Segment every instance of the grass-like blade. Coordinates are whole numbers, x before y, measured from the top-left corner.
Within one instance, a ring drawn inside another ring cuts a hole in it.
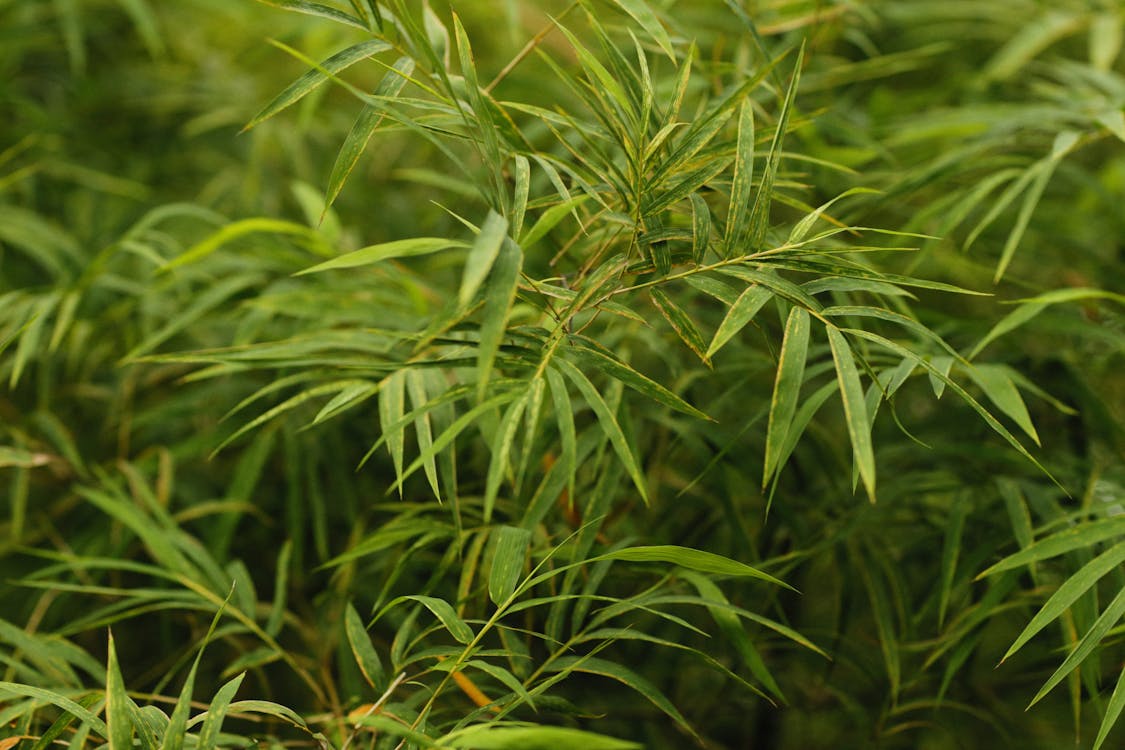
[[[1038,541],[1026,548],[1001,560],[978,575],[976,580],[1002,572],[1061,555],[1077,549],[1087,549],[1096,544],[1125,534],[1125,516],[1116,516],[1075,526],[1054,534]]]
[[[1029,708],[1037,703],[1071,672],[1090,656],[1106,635],[1125,615],[1125,587],[1123,587],[1084,635],[1075,648],[1041,688],[1029,704]]]
[[[835,326],[828,324],[826,328],[835,365],[844,407],[845,416],[855,458],[859,473],[871,502],[875,502],[875,464],[871,436],[871,427],[866,406],[864,393],[851,349],[844,336]]]
[[[523,572],[531,540],[531,532],[527,529],[505,525],[500,527],[493,532],[494,543],[492,564],[488,584],[489,597],[493,603],[499,606],[506,602],[515,590],[518,581]]]
[[[1125,707],[1125,667],[1123,667],[1118,678],[1115,688],[1106,706],[1104,715],[1093,746],[1093,750],[1100,750],[1108,736],[1110,731],[1116,723]]]
[[[723,606],[707,607],[711,615],[727,639],[732,643],[750,672],[771,694],[784,703],[786,699],[775,679],[766,666],[758,650],[753,643],[739,619],[738,615]],[[718,586],[707,577],[688,572],[684,577],[695,587],[701,597],[712,600],[723,605],[729,605],[729,601]]]
[[[345,254],[328,261],[300,271],[296,275],[316,273],[328,270],[351,268],[375,264],[386,260],[425,255],[452,248],[463,248],[469,246],[465,242],[446,238],[430,237],[420,237],[387,242],[362,248]]]
[[[1002,659],[1001,663],[1013,655],[1035,635],[1050,623],[1063,614],[1073,603],[1107,574],[1125,563],[1125,542],[1120,542],[1089,562],[1073,575],[1061,584],[1015,640]]]
[[[742,102],[739,112],[736,154],[731,190],[730,204],[724,240],[726,257],[739,254],[738,249],[749,235],[752,206],[751,200],[754,159],[755,134],[753,112],[753,102],[748,98]]]
[[[335,201],[375,131],[384,120],[385,115],[381,108],[369,103],[361,111],[346,138],[337,155],[329,178],[323,211],[327,212],[329,208]],[[414,61],[408,57],[400,57],[390,68],[374,92],[374,97],[391,98],[399,94],[414,71]]]
[[[109,750],[132,750],[133,726],[130,708],[130,700],[127,694],[119,664],[113,636],[110,631],[108,641],[108,654],[106,678],[106,704],[105,708],[107,735]]]
[[[248,130],[292,105],[330,79],[331,76],[362,60],[391,48],[390,44],[381,40],[369,40],[349,47],[327,58],[315,69],[308,71],[283,91],[252,119],[242,130]]]
[[[649,3],[645,0],[611,0],[615,4],[633,18],[654,40],[671,60],[675,61],[675,53],[670,39],[667,32],[663,27]]]
[[[406,601],[414,601],[420,603],[436,617],[450,634],[460,643],[467,645],[473,641],[474,634],[470,626],[463,621],[449,603],[442,599],[434,597],[421,595],[407,595],[395,599],[385,607],[384,611],[397,604]]]
[[[197,750],[215,750],[218,745],[219,735],[229,706],[241,685],[247,673],[243,672],[230,680],[219,688],[204,715],[203,722],[198,741]]]
[[[710,366],[710,360],[707,354],[707,345],[691,317],[666,293],[658,287],[650,289],[650,296],[659,311],[680,338],[706,365]]]
[[[400,370],[391,374],[383,381],[378,406],[380,428],[392,461],[396,479],[402,484],[405,441],[404,437],[405,424],[402,420],[405,410],[404,389],[406,378],[406,371]]]
[[[517,292],[520,273],[523,265],[523,253],[519,245],[509,239],[504,239],[485,287],[485,304],[482,308],[476,370],[478,398],[483,397],[492,373],[494,363],[506,330],[507,319]]]
[[[968,375],[982,390],[989,399],[999,410],[1013,419],[1036,444],[1040,444],[1039,436],[1032,422],[1027,407],[1022,398],[1006,367],[998,365],[979,364],[965,368]]]
[[[522,422],[522,418],[530,400],[530,389],[508,406],[496,430],[491,447],[491,455],[483,501],[483,519],[486,524],[490,522],[500,486],[506,474],[510,474],[510,461],[512,446]]]
[[[803,382],[810,335],[810,316],[804,308],[793,307],[787,320],[771,402],[768,424],[762,487],[766,487],[775,473],[780,467],[780,461],[792,421],[797,408],[800,389]]]
[[[386,684],[385,672],[381,661],[373,646],[365,626],[354,606],[349,602],[345,609],[345,633],[350,650],[364,678],[370,686],[376,690],[383,690]]]
[[[319,3],[306,0],[258,0],[258,2],[290,11],[331,20],[366,31],[366,26],[358,18],[332,7]]]
[[[479,724],[443,737],[439,742],[440,746],[454,748],[458,750],[640,750],[641,745],[578,729],[544,726],[514,726],[506,724]]]
[[[794,66],[794,73],[778,116],[778,121],[764,167],[759,189],[755,199],[751,215],[748,235],[751,248],[756,249],[760,247],[765,237],[769,222],[769,214],[782,151],[782,146],[798,84],[804,59],[804,44],[803,42]]]
[[[731,305],[715,333],[707,350],[708,357],[712,356],[724,346],[744,328],[773,296],[773,292],[763,286],[753,285],[743,290]]]
[[[466,306],[471,302],[493,266],[507,235],[508,225],[507,219],[491,210],[480,228],[480,231],[468,254],[458,295],[458,301],[461,306]]]
[[[586,562],[593,562],[604,560],[621,560],[635,562],[660,562],[669,563],[700,572],[727,576],[756,578],[795,591],[791,585],[753,567],[729,558],[702,550],[673,545],[627,547],[599,555]]]
[[[635,454],[623,432],[615,415],[601,395],[585,375],[577,367],[563,359],[555,359],[554,364],[576,387],[595,414],[602,428],[646,505],[648,504],[648,494],[644,477]]]
[[[713,421],[708,415],[692,406],[662,385],[640,373],[619,359],[611,352],[599,348],[592,344],[586,345],[582,338],[577,336],[572,339],[577,345],[564,350],[565,356],[570,357],[593,366],[645,396],[677,411],[702,419]]]

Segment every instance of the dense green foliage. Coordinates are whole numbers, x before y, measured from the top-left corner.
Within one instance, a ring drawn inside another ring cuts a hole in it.
[[[1121,746],[1125,648],[1125,295],[1125,4],[1116,0],[598,0],[472,1],[0,0],[0,596],[0,749],[246,746],[256,742],[330,748],[905,748]]]

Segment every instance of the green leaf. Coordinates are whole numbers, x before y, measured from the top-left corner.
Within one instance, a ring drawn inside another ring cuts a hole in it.
[[[1125,616],[1125,587],[1123,587],[1097,619],[1073,650],[1042,687],[1029,704],[1028,708],[1035,705],[1073,670],[1086,660],[1101,643],[1106,634]]]
[[[112,632],[109,632],[106,686],[106,707],[105,707],[107,734],[106,738],[109,744],[109,750],[132,750],[133,726],[130,709],[131,702],[127,694],[119,666]]]
[[[693,260],[697,263],[703,263],[710,242],[711,234],[711,219],[710,210],[705,200],[698,193],[694,192],[689,195],[692,204],[693,214],[692,228],[693,250]]]
[[[1125,668],[1122,669],[1114,690],[1106,706],[1105,712],[1092,750],[1100,750],[1108,736],[1109,732],[1118,720],[1125,706]]]
[[[966,368],[966,372],[998,409],[1010,417],[1039,445],[1040,441],[1025,404],[1015,384],[1009,375],[1008,368],[998,365],[977,364]]]
[[[826,329],[835,364],[839,386],[843,401],[845,416],[856,462],[870,501],[875,502],[875,465],[871,437],[871,428],[866,407],[864,394],[851,349],[840,330],[828,323]]]
[[[546,726],[477,725],[447,735],[439,740],[440,746],[469,750],[627,750],[640,749],[641,745],[581,730]]]
[[[602,560],[621,560],[633,562],[661,562],[674,564],[691,570],[718,575],[756,578],[795,591],[793,587],[780,580],[746,564],[706,551],[673,545],[643,546],[627,547],[590,558],[587,562],[591,563]]]
[[[786,702],[784,695],[766,666],[760,654],[747,633],[736,613],[724,607],[713,606],[707,609],[727,639],[732,643],[753,676],[761,682],[769,692],[781,701]],[[712,600],[723,605],[729,605],[729,601],[718,587],[707,577],[686,573],[685,578],[689,580],[703,598]]]
[[[504,525],[495,530],[492,535],[494,540],[492,565],[489,577],[488,588],[490,600],[498,606],[502,606],[514,592],[519,579],[524,570],[531,541],[531,532],[526,529]]]
[[[1060,585],[1053,594],[1015,640],[1002,659],[1001,664],[1014,654],[1034,636],[1051,622],[1062,615],[1073,603],[1107,574],[1119,568],[1125,561],[1125,542],[1120,542],[1089,562]]]
[[[712,356],[744,328],[773,296],[773,292],[767,288],[759,285],[753,285],[746,288],[731,305],[719,326],[707,350],[707,357]]]
[[[683,309],[679,306],[660,288],[655,287],[650,290],[650,296],[657,308],[682,340],[704,363],[710,367],[710,362],[707,352],[707,346],[695,324]]]
[[[362,60],[384,51],[391,49],[391,45],[381,40],[369,40],[349,47],[325,59],[318,68],[308,71],[284,90],[262,110],[244,127],[243,131],[250,129],[295,103],[330,79],[331,76]]]
[[[517,292],[520,273],[523,265],[523,252],[517,244],[509,239],[504,239],[485,288],[485,303],[482,311],[476,369],[478,398],[483,397],[492,373],[493,366],[505,332],[508,316]]]
[[[794,73],[778,116],[778,120],[764,168],[759,190],[756,196],[751,214],[749,229],[749,242],[751,251],[761,247],[768,229],[770,208],[773,197],[774,187],[782,153],[782,146],[798,84],[804,59],[804,43],[803,41],[794,66]]]
[[[386,260],[425,255],[452,248],[461,248],[469,246],[462,241],[433,237],[419,237],[388,242],[362,248],[301,271],[294,275],[302,275],[336,269],[343,269],[375,264]]]
[[[625,666],[599,658],[586,656],[582,657],[567,656],[559,659],[551,666],[552,671],[565,672],[576,671],[599,675],[618,681],[644,697],[698,740],[698,736],[679,711],[656,686],[640,675]]]
[[[692,406],[663,386],[640,373],[619,359],[610,352],[586,343],[581,337],[575,336],[570,339],[577,345],[564,350],[564,355],[593,366],[645,396],[677,411],[705,420],[714,421],[710,416]]]
[[[243,672],[224,684],[216,693],[205,713],[202,728],[199,735],[197,750],[215,750],[218,744],[220,730],[230,704],[237,692],[247,673]]]
[[[483,501],[483,519],[486,524],[490,522],[497,495],[505,474],[510,474],[510,459],[512,446],[517,432],[521,425],[521,421],[530,399],[530,389],[509,405],[496,430],[491,448],[491,455]]]
[[[746,98],[742,103],[739,113],[736,154],[731,190],[730,206],[724,240],[727,258],[740,253],[738,250],[743,244],[750,231],[750,219],[752,212],[751,200],[755,138],[752,99]]]
[[[613,0],[614,3],[634,19],[654,40],[671,60],[675,61],[675,55],[670,38],[649,4],[644,0]]]
[[[351,652],[365,679],[371,687],[378,691],[385,688],[386,680],[383,666],[373,646],[362,620],[350,601],[345,607],[345,632]]]
[[[337,9],[318,3],[305,0],[258,0],[258,2],[268,5],[299,13],[331,20],[366,31],[366,26],[358,19]]]
[[[449,633],[459,642],[465,645],[471,644],[475,636],[472,630],[456,613],[452,606],[444,600],[434,597],[419,595],[407,595],[395,599],[384,609],[386,609],[400,602],[409,600],[419,602],[435,615]]]
[[[472,301],[481,285],[492,268],[507,235],[508,223],[506,219],[491,210],[482,225],[469,253],[466,262],[458,297],[459,304],[464,308]]]
[[[780,460],[797,407],[800,389],[803,383],[810,333],[810,322],[808,312],[802,307],[793,307],[787,320],[771,403],[768,426],[762,487],[767,486],[770,480],[780,468]]]
[[[1116,516],[1082,524],[1057,533],[1036,542],[1025,549],[1007,557],[977,575],[976,580],[1064,554],[1073,550],[1089,548],[1096,544],[1125,534],[1125,516]]]
[[[400,486],[399,495],[402,496],[401,485],[403,478],[403,469],[405,441],[404,437],[405,423],[402,419],[405,407],[404,388],[407,375],[407,370],[397,370],[386,378],[382,384],[378,405],[380,429],[387,445],[387,450],[391,457],[396,479]]]
[[[940,628],[943,625],[962,544],[962,535],[969,508],[967,499],[963,497],[958,497],[951,509],[946,525],[941,563],[938,622]]]
[[[554,365],[575,385],[595,414],[602,428],[646,505],[648,504],[648,495],[644,478],[636,458],[614,414],[588,378],[576,367],[563,359],[554,359]]]
[[[554,205],[544,211],[535,223],[519,240],[519,245],[528,250],[536,243],[544,237],[568,215],[590,198],[587,194],[581,194]]]
[[[228,224],[176,257],[166,262],[160,267],[160,271],[168,271],[178,267],[197,262],[210,255],[224,245],[236,239],[250,234],[263,233],[296,235],[316,240],[318,236],[314,230],[302,224],[270,218],[250,218]]]
[[[370,103],[363,108],[348,134],[336,157],[327,187],[324,212],[332,205],[342,190],[344,184],[354,169],[373,134],[384,120],[385,114],[382,108]],[[400,57],[390,68],[374,92],[376,98],[393,98],[399,94],[414,71],[415,63],[410,57]]]

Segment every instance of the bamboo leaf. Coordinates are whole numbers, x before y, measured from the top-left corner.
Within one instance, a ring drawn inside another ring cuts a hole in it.
[[[743,244],[750,231],[750,220],[752,213],[751,199],[755,138],[752,99],[746,98],[742,103],[739,112],[736,153],[731,190],[730,206],[724,240],[727,258],[734,255]]]
[[[1109,732],[1116,723],[1125,707],[1125,668],[1122,669],[1114,690],[1106,706],[1104,715],[1093,746],[1093,750],[1100,750],[1108,736]]]
[[[543,726],[520,727],[505,725],[480,724],[447,735],[438,741],[441,746],[467,750],[629,750],[640,749],[641,745],[577,729]]]
[[[390,44],[381,40],[369,40],[349,47],[325,59],[318,68],[308,71],[283,91],[252,119],[242,130],[248,130],[292,105],[329,80],[331,76],[362,60],[392,48]],[[343,16],[347,15],[337,12]]]
[[[105,707],[107,735],[109,750],[132,750],[133,726],[130,709],[131,701],[127,695],[119,665],[112,632],[109,632],[106,686],[106,707]]]
[[[1042,687],[1030,703],[1028,708],[1035,705],[1073,670],[1085,661],[1101,643],[1106,634],[1125,616],[1125,587],[1123,587],[1080,640],[1078,644]]]
[[[1116,516],[1078,525],[1044,538],[996,563],[976,576],[976,580],[1064,554],[1079,549],[1087,549],[1099,543],[1125,534],[1125,516]]]
[[[372,644],[366,628],[354,606],[349,602],[345,609],[345,632],[351,652],[364,678],[370,686],[376,690],[382,690],[386,685],[386,679],[383,666]]]
[[[780,467],[779,462],[798,403],[800,389],[803,382],[810,332],[809,314],[804,308],[794,307],[790,312],[786,325],[771,403],[768,426],[762,487],[767,486],[771,478]]]
[[[1089,562],[1060,585],[1016,639],[1001,660],[1001,664],[1012,656],[1035,635],[1050,623],[1059,617],[1077,600],[1107,574],[1119,568],[1125,561],[1125,542],[1120,542]]]
[[[588,378],[576,367],[563,359],[555,359],[554,364],[576,387],[595,414],[601,427],[633,482],[644,502],[648,504],[648,495],[644,478],[636,458],[614,414]]]
[[[523,252],[517,244],[509,239],[504,239],[486,285],[486,300],[482,311],[476,369],[478,398],[483,397],[492,373],[494,362],[505,332],[509,312],[515,298],[523,262]]]
[[[382,108],[369,103],[361,111],[348,134],[337,155],[329,178],[324,207],[324,213],[334,203],[374,133],[385,119],[385,114]],[[390,68],[374,92],[375,98],[393,98],[398,96],[413,72],[416,63],[409,57],[400,57]]]
[[[711,357],[745,327],[757,314],[766,303],[774,296],[772,291],[765,287],[758,285],[753,285],[746,288],[731,305],[719,326],[707,350],[707,356]]]
[[[420,237],[383,243],[362,248],[345,254],[301,271],[294,275],[302,275],[322,272],[328,270],[352,268],[369,265],[388,260],[432,254],[446,249],[468,247],[466,243],[445,238],[429,237]]]
[[[474,634],[472,630],[456,613],[452,606],[444,600],[439,598],[420,595],[409,595],[396,598],[385,609],[404,601],[415,601],[421,604],[438,618],[447,631],[460,643],[467,645],[471,643],[474,638]]]
[[[635,562],[662,562],[674,564],[691,570],[718,575],[756,578],[795,591],[792,586],[749,565],[706,551],[673,545],[646,546],[626,547],[596,556],[586,562],[593,562],[604,560],[621,560]]]
[[[675,55],[670,38],[649,4],[644,0],[613,0],[614,3],[634,19],[654,40],[671,60],[675,61]]]
[[[466,262],[458,297],[459,304],[464,308],[471,302],[493,266],[507,235],[508,223],[505,218],[491,210],[482,225],[480,231],[469,252]]]
[[[488,584],[489,598],[495,604],[500,607],[511,597],[523,572],[531,542],[531,532],[527,529],[504,525],[493,531],[494,542],[492,564]]]
[[[751,214],[748,238],[750,249],[757,249],[762,246],[769,223],[769,213],[782,152],[782,144],[788,124],[804,60],[804,44],[803,42],[794,66],[794,73],[778,116],[778,121],[764,167],[759,190],[756,196]]]
[[[672,327],[680,338],[709,368],[711,364],[707,352],[707,346],[693,321],[682,308],[678,305],[660,288],[655,287],[650,290],[650,296],[659,311]]]
[[[863,390],[850,347],[840,330],[830,324],[826,327],[836,369],[838,382],[844,405],[845,416],[856,462],[870,501],[875,502],[875,465],[871,437],[871,427],[867,412]]]
[[[229,706],[247,673],[243,672],[223,685],[216,693],[204,715],[203,725],[200,732],[197,746],[198,750],[215,750],[218,744],[219,734]]]

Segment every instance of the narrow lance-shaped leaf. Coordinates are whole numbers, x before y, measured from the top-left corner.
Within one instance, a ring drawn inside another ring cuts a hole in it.
[[[648,504],[648,495],[644,478],[636,458],[614,414],[588,378],[576,367],[563,359],[555,359],[554,363],[575,385],[597,417],[598,421],[646,505]]]
[[[486,299],[482,312],[477,358],[477,387],[478,397],[483,397],[488,384],[496,357],[506,329],[507,318],[516,294],[524,254],[518,244],[506,238],[502,243],[486,285]]]
[[[130,701],[126,691],[119,665],[113,636],[111,631],[109,637],[106,685],[106,722],[108,733],[109,750],[132,750],[133,725],[129,709]]]
[[[530,389],[509,406],[494,434],[491,459],[486,479],[486,486],[483,502],[483,521],[489,523],[501,483],[510,470],[511,449],[518,430],[522,423],[522,418],[530,397]]]
[[[373,646],[362,620],[350,601],[345,608],[345,632],[351,652],[364,678],[373,689],[382,690],[385,686],[386,681],[384,668]]]
[[[773,192],[781,157],[782,145],[796,92],[804,59],[804,45],[803,42],[794,67],[794,74],[778,117],[778,121],[764,169],[760,185],[751,214],[749,232],[750,247],[755,250],[761,246],[768,228],[770,207],[773,197]]]
[[[1100,750],[1108,736],[1110,731],[1116,723],[1125,707],[1125,667],[1123,665],[1114,690],[1106,706],[1105,712],[1092,750]]]
[[[843,401],[845,416],[856,462],[870,501],[875,502],[875,465],[871,437],[871,427],[868,417],[863,389],[850,347],[840,330],[829,324],[826,328],[836,368],[838,381]]]
[[[1093,545],[1125,534],[1125,516],[1115,516],[1108,518],[1082,524],[1051,535],[1014,554],[1007,557],[985,570],[975,578],[979,580],[985,577],[1064,554],[1077,549],[1089,548]]]
[[[508,222],[504,217],[491,210],[480,228],[479,233],[468,254],[457,300],[462,307],[467,306],[473,299],[492,267],[499,253],[507,234]]]
[[[358,249],[312,267],[303,270],[294,275],[302,275],[330,270],[351,268],[375,264],[387,260],[431,254],[445,249],[468,246],[465,242],[446,238],[428,237],[419,237],[382,243]]]
[[[215,694],[206,712],[202,728],[200,732],[197,750],[216,750],[220,731],[229,706],[247,673],[243,672],[224,684]]]
[[[739,255],[739,249],[749,234],[752,209],[751,201],[755,136],[752,101],[748,96],[742,103],[739,112],[736,155],[731,190],[730,204],[724,241],[726,256]]]
[[[368,103],[360,113],[348,134],[335,160],[327,187],[324,212],[334,203],[376,129],[380,126],[384,118],[384,114],[381,108]],[[410,57],[401,57],[392,65],[374,92],[375,97],[391,98],[398,95],[413,72],[415,65]]]
[[[793,307],[788,317],[771,401],[762,486],[767,486],[771,478],[780,467],[779,463],[790,427],[797,407],[800,388],[803,382],[810,334],[809,313],[802,307]]]
[[[678,305],[660,288],[655,287],[650,290],[650,295],[657,308],[681,339],[706,365],[710,366],[710,361],[707,355],[707,346],[695,324],[683,309]]]
[[[359,61],[391,48],[389,43],[379,40],[369,40],[352,46],[324,60],[317,69],[308,71],[288,87],[272,101],[243,128],[244,132],[295,103],[328,80],[330,76],[339,72]]]
[[[1041,630],[1064,613],[1076,600],[1089,590],[1103,577],[1125,563],[1125,542],[1120,542],[1083,566],[1080,570],[1063,582],[1015,640],[1000,662],[1007,660]]]
[[[1101,643],[1107,633],[1125,616],[1125,587],[1123,587],[1089,629],[1075,648],[1042,687],[1030,703],[1028,708],[1036,704],[1072,671],[1088,658]]]
[[[707,352],[708,357],[712,356],[744,328],[773,296],[773,292],[764,286],[758,285],[753,285],[746,288],[731,305],[715,333]]]
[[[515,590],[518,581],[523,572],[528,550],[531,540],[531,532],[526,529],[504,525],[493,532],[494,543],[492,565],[489,577],[488,586],[490,600],[499,607],[505,603]]]

